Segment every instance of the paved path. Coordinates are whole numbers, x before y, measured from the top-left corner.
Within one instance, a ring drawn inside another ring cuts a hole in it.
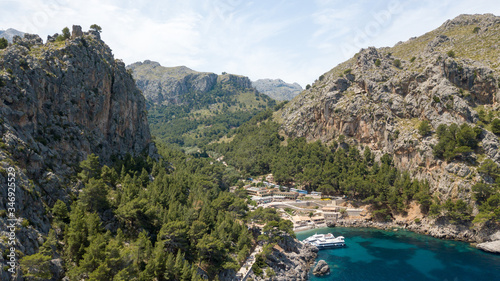
[[[247,276],[250,271],[252,266],[255,262],[256,258],[255,260],[256,255],[260,253],[262,251],[262,247],[259,245],[257,245],[255,249],[245,261],[242,266],[238,271],[236,276],[238,277],[238,280],[246,280]]]

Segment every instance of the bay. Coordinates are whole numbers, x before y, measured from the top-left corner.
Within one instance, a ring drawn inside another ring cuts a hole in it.
[[[297,233],[297,239],[302,240],[316,233],[332,233],[336,236],[344,236],[347,247],[319,251],[317,261],[321,259],[325,260],[331,268],[331,275],[320,277],[313,276],[310,272],[310,280],[314,281],[321,280],[343,280],[347,281],[366,280],[424,280],[459,281],[500,280],[500,255],[486,253],[471,246],[467,243],[450,240],[443,240],[403,230],[393,231],[388,231],[366,228],[352,228],[337,227],[317,229]]]

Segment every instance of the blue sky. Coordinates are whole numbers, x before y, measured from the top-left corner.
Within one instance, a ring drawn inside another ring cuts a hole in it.
[[[439,27],[443,22],[460,14],[489,13],[500,15],[500,2],[496,0],[467,0],[415,1],[391,0],[387,1],[289,0],[246,1],[240,0],[178,0],[156,1],[101,0],[0,0],[0,29],[12,28],[38,34],[45,40],[47,35],[59,32],[63,27],[78,24],[86,31],[91,24],[98,23],[103,29],[102,38],[111,47],[116,58],[123,59],[127,64],[148,59],[160,62],[164,66],[184,65],[198,71],[205,71],[218,73],[225,72],[249,76],[253,80],[264,78],[280,78],[288,82],[297,82],[303,86],[312,82],[322,74],[353,55],[361,48],[389,46]]]

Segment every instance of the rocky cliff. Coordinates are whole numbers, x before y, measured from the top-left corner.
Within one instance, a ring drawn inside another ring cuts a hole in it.
[[[42,234],[46,234],[50,227],[48,211],[57,199],[67,200],[70,191],[68,187],[75,172],[75,167],[91,153],[98,155],[102,164],[110,164],[112,158],[129,153],[135,155],[145,152],[155,156],[155,148],[150,136],[144,98],[135,85],[133,78],[126,70],[123,62],[114,58],[110,48],[101,40],[98,32],[81,32],[80,26],[73,26],[73,37],[66,40],[50,40],[45,45],[37,35],[25,34],[24,38],[14,37],[13,44],[0,52],[0,137],[0,182],[6,184],[8,167],[14,167],[17,187],[15,194],[16,224],[18,245],[17,249],[25,254],[33,254],[43,241]],[[0,206],[7,206],[7,188],[0,188]],[[6,235],[7,218],[5,212],[0,219],[1,235]],[[0,247],[3,252],[6,248],[5,239],[0,241]]]
[[[217,84],[231,83],[243,89],[252,88],[251,83],[248,77],[229,74],[218,75],[213,73],[205,72],[198,72],[190,69],[184,66],[172,67],[163,67],[157,62],[146,60],[143,62],[137,62],[126,67],[133,72],[137,86],[143,93],[147,100],[157,104],[161,104],[165,105],[172,104],[183,104],[186,100],[182,98],[186,94],[194,92],[199,93],[207,93],[214,89]]]
[[[297,83],[287,83],[280,79],[260,79],[252,82],[252,86],[262,93],[267,95],[276,100],[290,100],[302,92],[302,87]]]
[[[443,161],[433,156],[432,147],[437,143],[436,134],[422,137],[417,130],[421,120],[428,120],[435,132],[439,124],[464,123],[474,124],[479,121],[478,107],[496,114],[500,98],[499,91],[498,54],[490,55],[490,48],[496,48],[498,41],[495,36],[500,32],[500,18],[492,15],[470,16],[464,15],[447,22],[434,31],[389,48],[370,48],[361,50],[355,57],[326,73],[308,90],[294,99],[282,112],[283,128],[287,134],[299,137],[306,137],[310,140],[320,139],[326,142],[336,140],[342,135],[352,144],[369,147],[380,155],[387,153],[393,154],[397,168],[411,171],[416,178],[426,178],[431,182],[433,189],[445,198],[453,197],[470,198],[470,185],[480,180],[474,166],[462,161]],[[484,153],[472,157],[489,158],[500,164],[499,139],[486,128],[483,132],[482,147]],[[470,45],[471,40],[476,40],[476,44]]]
[[[359,147],[368,147],[380,157],[385,153],[392,155],[397,169],[409,171],[414,178],[429,180],[432,194],[442,200],[463,198],[473,209],[473,215],[479,211],[470,188],[476,183],[483,181],[491,183],[492,179],[478,172],[478,167],[488,158],[500,164],[499,140],[485,120],[499,117],[500,86],[499,59],[500,17],[488,15],[462,15],[446,22],[439,28],[422,36],[399,43],[391,48],[364,48],[354,57],[321,76],[313,86],[291,101],[277,116],[282,122],[282,128],[288,135],[315,140],[344,142]],[[437,129],[440,124],[466,124],[480,128],[479,147],[460,159],[443,159],[435,156],[433,149],[438,142]],[[422,135],[418,129],[424,119],[430,123],[430,133]]]
[[[266,263],[268,267],[276,274],[272,279],[272,280],[283,281],[302,281],[309,280],[308,274],[317,256],[318,249],[314,246],[300,242],[298,240],[287,237],[280,241],[276,246],[272,248],[272,252],[267,256]],[[265,275],[257,276],[252,272],[248,276],[256,281],[261,280],[271,280],[269,276]]]

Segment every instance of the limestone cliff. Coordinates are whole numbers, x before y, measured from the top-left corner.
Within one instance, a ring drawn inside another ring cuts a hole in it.
[[[385,153],[391,153],[398,169],[410,171],[414,178],[429,179],[432,192],[442,200],[461,198],[476,207],[472,199],[471,185],[479,181],[489,179],[477,172],[477,168],[486,158],[500,163],[499,140],[486,125],[479,123],[482,127],[480,148],[467,155],[467,159],[447,161],[434,157],[432,150],[437,141],[436,130],[440,124],[467,123],[474,126],[481,120],[478,112],[483,111],[493,117],[498,117],[500,96],[499,86],[500,76],[498,45],[500,30],[500,17],[488,15],[462,15],[446,22],[439,28],[422,36],[399,43],[391,48],[364,48],[354,57],[321,76],[313,86],[291,101],[277,116],[282,122],[282,129],[290,136],[305,137],[309,140],[343,141],[359,147],[368,146],[380,156]],[[432,128],[431,134],[422,137],[417,130],[422,120],[428,120]]]
[[[252,86],[256,88],[260,92],[265,94],[276,100],[290,100],[302,92],[302,87],[297,83],[287,83],[280,79],[260,79],[252,82]]]
[[[126,67],[133,72],[137,86],[143,93],[147,100],[155,104],[161,104],[165,105],[172,104],[181,104],[187,101],[183,97],[185,94],[194,92],[199,93],[207,93],[214,89],[217,84],[225,84],[229,83],[243,89],[247,89],[252,87],[248,77],[230,74],[225,74],[219,75],[208,72],[198,72],[190,69],[184,66],[172,67],[163,67],[157,62],[146,60],[143,62],[137,62]]]
[[[70,191],[67,187],[78,163],[91,153],[97,154],[103,164],[109,164],[114,156],[119,157],[127,153],[135,155],[143,152],[155,155],[155,148],[150,136],[144,98],[135,85],[133,78],[126,70],[123,62],[114,58],[110,48],[101,40],[98,32],[82,33],[78,26],[74,26],[73,38],[65,40],[50,40],[45,45],[37,35],[25,34],[24,38],[15,37],[12,45],[0,52],[0,146],[0,183],[5,184],[7,180],[6,170],[10,167],[15,167],[17,188],[15,198],[19,245],[18,249],[25,254],[33,254],[43,240],[41,233],[46,234],[50,227],[47,211],[58,198],[66,201]],[[0,189],[0,210],[7,204],[7,187]],[[7,221],[5,216],[0,219],[0,229],[4,232]],[[0,241],[0,249],[5,250],[5,243]]]
[[[269,267],[275,274],[275,276],[271,278],[264,273],[258,277],[253,271],[249,274],[249,278],[257,281],[262,280],[293,281],[302,281],[309,280],[309,272],[317,256],[318,249],[314,246],[299,241],[290,237],[286,237],[273,247],[272,250],[265,260],[267,267],[266,272]]]

